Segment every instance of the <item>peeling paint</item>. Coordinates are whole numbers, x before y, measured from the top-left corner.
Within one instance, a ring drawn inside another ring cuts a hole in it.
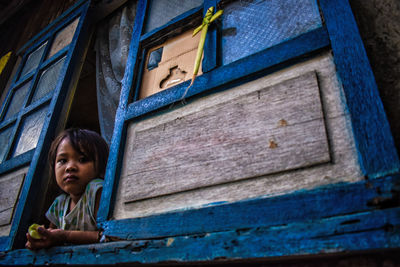
[[[174,241],[174,238],[168,238],[167,241],[166,247],[167,245],[167,247],[171,246]]]

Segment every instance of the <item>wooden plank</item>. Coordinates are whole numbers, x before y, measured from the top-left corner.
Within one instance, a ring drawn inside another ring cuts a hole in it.
[[[227,102],[223,102],[208,108],[197,107],[196,112],[185,115],[169,117],[169,113],[162,115],[167,117],[163,123],[155,124],[159,118],[134,124],[128,130],[127,148],[122,176],[123,189],[126,202],[188,190],[205,186],[214,185],[257,176],[310,166],[321,163],[329,162],[330,158],[316,74],[312,72],[264,89],[264,84],[258,84],[258,90]]]
[[[6,174],[2,174],[0,180],[0,204],[1,208],[0,213],[1,220],[0,227],[0,237],[8,238],[10,232],[11,226],[11,221],[13,217],[13,213],[18,202],[19,196],[20,191],[24,182],[24,178],[28,170],[28,167],[20,167],[16,170]]]
[[[19,194],[21,188],[24,180],[25,174],[23,173],[10,178],[4,179],[0,179],[0,226],[10,224],[12,217],[14,208],[16,204]]]
[[[233,202],[263,196],[286,194],[301,189],[313,188],[324,185],[341,182],[354,182],[363,179],[357,160],[357,155],[351,130],[348,113],[342,89],[337,78],[333,59],[328,52],[320,56],[247,83],[229,90],[207,96],[181,108],[171,111],[180,116],[196,112],[196,107],[209,108],[221,102],[227,102],[245,95],[259,88],[259,82],[269,87],[310,72],[317,72],[319,88],[324,111],[325,125],[329,142],[331,162],[327,164],[321,164],[306,168],[261,176],[253,179],[246,179],[228,183],[200,188],[193,190],[137,201],[125,203],[121,190],[117,193],[113,215],[114,219],[136,218],[179,210],[195,209],[224,202]],[[164,124],[167,120],[161,120],[153,125]]]

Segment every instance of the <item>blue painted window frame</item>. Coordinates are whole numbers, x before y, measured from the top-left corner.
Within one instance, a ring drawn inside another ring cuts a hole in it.
[[[376,196],[376,192],[369,195],[364,193],[368,190],[363,182],[321,190],[306,191],[276,198],[263,198],[187,211],[175,212],[135,219],[112,220],[112,211],[125,144],[126,128],[129,122],[140,119],[174,103],[179,107],[179,100],[188,83],[181,84],[141,100],[132,102],[132,95],[137,88],[136,83],[142,50],[141,43],[158,31],[165,29],[181,19],[198,10],[192,10],[168,24],[146,35],[141,35],[146,12],[147,0],[139,0],[128,60],[124,78],[111,146],[111,151],[107,167],[104,187],[97,219],[100,227],[104,229],[105,234],[132,239],[149,239],[224,231],[218,238],[229,240],[230,230],[239,232],[247,227],[255,227],[249,234],[263,237],[258,244],[268,245],[269,233],[257,233],[257,227],[276,223],[277,218],[269,216],[271,207],[287,208],[286,217],[279,221],[286,224],[296,222],[297,231],[302,231],[302,224],[306,218],[307,230],[313,229],[312,220],[336,214],[352,214],[356,218],[360,216],[380,217],[384,215],[391,216],[397,215],[398,209],[371,213],[355,214],[355,212],[365,209],[366,201]],[[348,0],[319,0],[319,5],[325,24],[319,28],[224,66],[218,66],[214,47],[218,36],[215,29],[210,30],[211,38],[207,39],[203,64],[205,71],[198,79],[186,96],[188,102],[197,97],[217,91],[226,90],[238,84],[276,71],[299,61],[308,59],[322,51],[332,50],[341,83],[346,97],[360,163],[364,176],[373,179],[370,186],[382,188],[385,193],[399,178],[399,161],[377,88]],[[29,216],[28,205],[17,204],[17,223],[13,222],[12,233],[25,233],[21,228]],[[24,185],[22,196],[22,204],[34,199],[33,190],[28,191],[33,185],[34,168],[29,170],[27,178],[29,185]],[[355,246],[351,240],[343,240],[351,250],[384,248],[386,238],[376,243],[363,243],[363,247]],[[297,247],[287,251],[280,248],[273,256],[279,256],[308,251],[319,253],[324,247],[319,246],[314,249],[311,245],[311,250]],[[243,252],[242,257],[263,257],[267,254],[258,246]],[[37,164],[43,157],[37,148],[31,164]],[[305,210],[292,209],[292,203],[304,201]],[[0,248],[9,247],[13,241],[9,238],[5,241],[0,238]],[[205,0],[203,11],[209,6],[216,6],[219,1]],[[338,199],[347,199],[351,205],[336,205]],[[48,141],[49,129],[45,138],[41,136],[40,142]],[[306,204],[311,202],[323,203],[314,207]],[[209,259],[209,255],[203,255],[193,259]],[[181,239],[182,244],[186,244],[192,240]],[[52,107],[60,109],[60,101]],[[48,118],[46,127],[52,128]],[[170,259],[165,252],[163,256],[166,260]],[[362,237],[366,239],[369,233],[365,233]],[[86,254],[82,254],[82,259],[86,260]],[[286,238],[286,231],[280,238]],[[206,225],[204,221],[213,221]],[[304,213],[310,217],[304,218]]]
[[[1,109],[3,118],[7,106],[7,102],[12,93],[12,89],[30,79],[33,80],[24,101],[24,106],[33,95],[33,91],[40,77],[41,71],[61,58],[65,56],[65,60],[62,67],[54,90],[26,108],[21,109],[18,113],[11,118],[0,122],[0,129],[9,127],[15,123],[12,133],[12,139],[15,139],[10,146],[8,154],[14,145],[17,134],[23,117],[30,113],[47,105],[47,110],[43,126],[36,147],[18,156],[6,160],[0,164],[0,174],[4,174],[25,166],[29,166],[20,194],[19,199],[14,210],[9,236],[0,237],[0,251],[8,250],[14,247],[25,243],[25,234],[31,218],[36,196],[41,193],[38,189],[47,177],[43,172],[45,169],[47,161],[47,153],[49,146],[57,128],[63,123],[59,121],[67,97],[70,93],[71,87],[71,79],[75,73],[76,67],[83,54],[88,39],[89,25],[87,17],[90,4],[90,0],[81,0],[76,3],[59,17],[40,32],[18,51],[18,53],[23,53],[21,63],[14,77],[11,85]],[[46,56],[50,49],[52,42],[59,31],[71,22],[79,16],[79,22],[77,26],[71,42],[65,47],[59,51],[50,58],[46,59]],[[28,54],[47,41],[47,46],[35,71],[32,71],[23,77],[19,77]]]
[[[354,18],[348,0],[319,0],[318,3],[324,23],[321,27],[224,66],[218,66],[216,52],[217,31],[214,27],[209,34],[211,38],[207,38],[203,63],[203,74],[198,77],[186,96],[187,102],[194,98],[213,92],[228,89],[240,83],[263,76],[324,51],[332,51],[337,68],[338,75],[343,86],[351,119],[359,161],[363,173],[367,179],[379,178],[398,173],[400,164],[388,123],[369,62]],[[189,82],[183,83],[169,89],[131,103],[132,94],[137,94],[138,87],[135,83],[141,74],[134,75],[140,67],[139,59],[142,52],[141,42],[157,31],[170,26],[166,25],[146,35],[140,36],[145,19],[147,0],[139,0],[129,56],[125,75],[115,125],[105,183],[98,216],[98,225],[109,235],[132,239],[145,239],[194,234],[246,227],[248,220],[239,218],[246,215],[247,209],[241,209],[241,204],[228,204],[221,206],[163,214],[148,217],[118,220],[112,219],[112,209],[118,184],[128,122],[141,119],[173,104],[179,106],[179,101]],[[270,204],[268,198],[255,201],[249,201],[244,204],[256,209]],[[240,213],[231,225],[226,226],[226,209]],[[203,15],[209,6],[216,6],[221,1],[210,1],[204,0]],[[203,224],[211,219],[214,224]],[[261,225],[262,220],[258,219]]]

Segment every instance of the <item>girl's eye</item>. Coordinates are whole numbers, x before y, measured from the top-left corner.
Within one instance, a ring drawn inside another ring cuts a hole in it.
[[[84,157],[80,157],[82,158],[79,158],[79,162],[81,163],[85,163],[89,161],[88,158]]]
[[[65,164],[66,163],[66,159],[59,159],[58,158],[57,163],[61,164]]]

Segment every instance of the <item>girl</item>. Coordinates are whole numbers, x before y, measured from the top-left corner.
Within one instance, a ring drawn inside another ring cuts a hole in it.
[[[108,146],[102,137],[93,131],[78,129],[69,129],[62,132],[52,143],[49,153],[50,175],[56,179],[57,185],[66,193],[57,197],[47,212],[46,216],[50,222],[50,228],[39,227],[38,231],[41,236],[41,239],[36,239],[27,233],[27,240],[26,247],[30,249],[36,249],[45,248],[66,243],[79,244],[95,243],[100,240],[101,235],[96,226],[96,219],[102,188],[103,180],[97,178],[104,177],[107,159],[109,151]]]

